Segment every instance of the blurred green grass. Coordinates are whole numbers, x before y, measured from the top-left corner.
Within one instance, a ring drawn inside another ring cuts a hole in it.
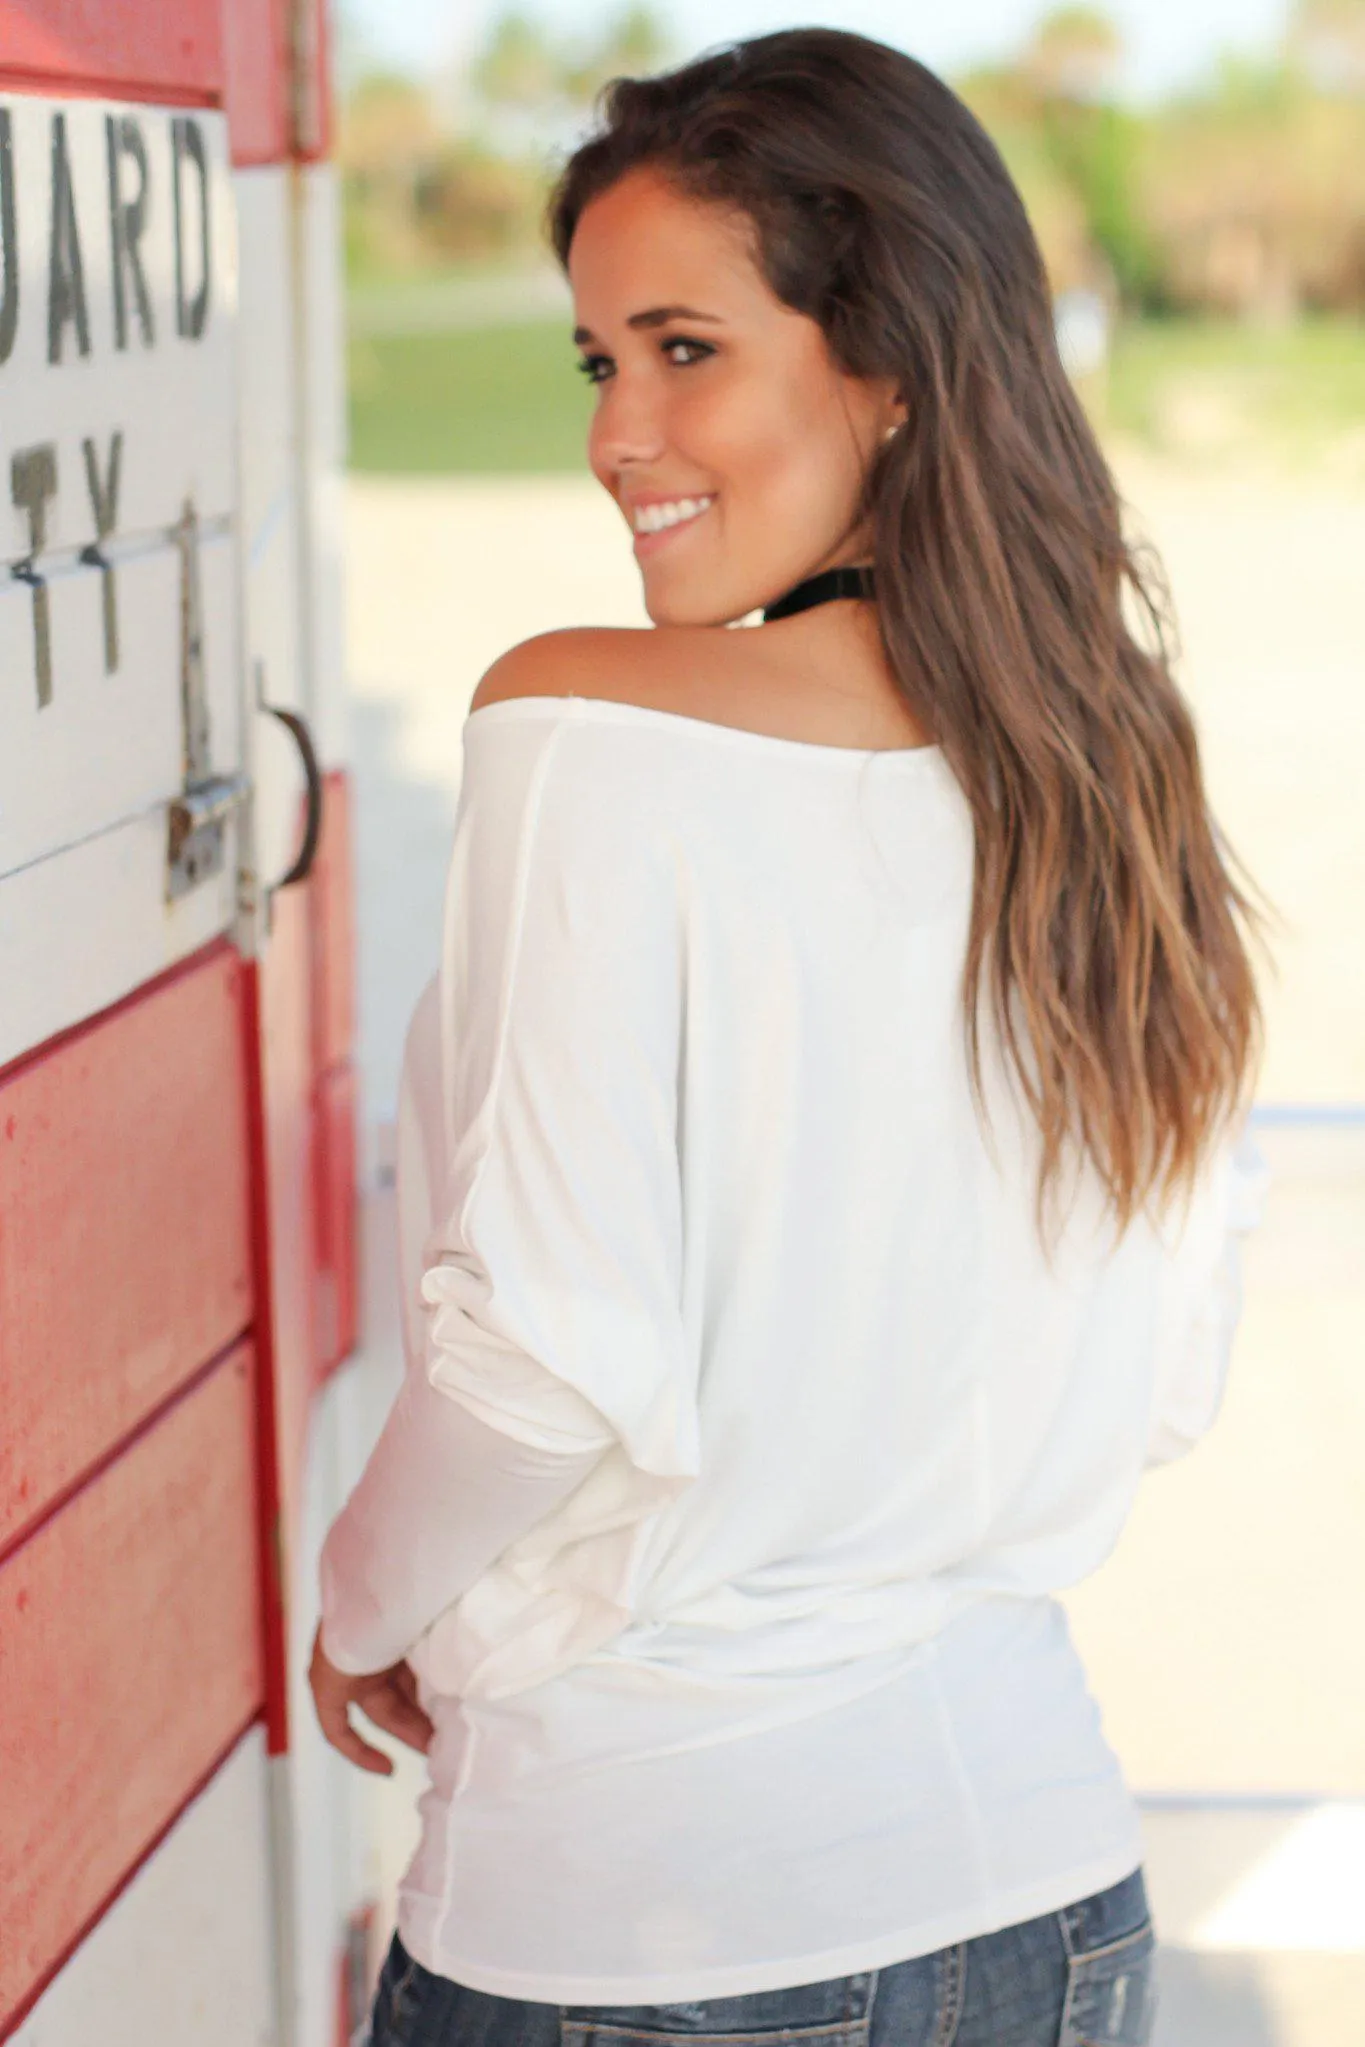
[[[1170,321],[1132,324],[1119,332],[1110,365],[1104,423],[1164,453],[1193,455],[1247,452],[1311,461],[1329,455],[1365,432],[1365,324],[1348,319],[1316,319],[1268,329],[1227,322]]]
[[[357,470],[395,474],[479,474],[586,473],[584,442],[592,405],[591,389],[577,370],[566,318],[539,316],[449,331],[355,334],[348,346],[351,466]],[[1317,320],[1273,330],[1226,323],[1176,321],[1133,324],[1119,331],[1097,413],[1098,424],[1169,455],[1204,460],[1252,453],[1308,462],[1354,449],[1355,465],[1365,477],[1365,325],[1349,320]]]
[[[566,319],[517,321],[444,332],[357,335],[349,343],[350,465],[357,470],[395,474],[505,474],[586,471],[584,444],[593,396],[576,363]]]

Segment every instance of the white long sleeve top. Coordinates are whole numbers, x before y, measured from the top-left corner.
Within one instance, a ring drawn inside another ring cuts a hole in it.
[[[872,752],[787,740],[599,698],[547,697],[497,701],[469,715],[440,972],[412,1021],[400,1099],[398,1187],[408,1378],[382,1439],[323,1552],[324,1646],[351,1671],[411,1658],[436,1727],[420,1844],[400,1893],[399,1931],[425,1966],[490,1993],[564,2004],[643,2003],[739,1994],[879,1967],[1061,1907],[1138,1866],[1138,1822],[1054,1596],[1100,1564],[1118,1537],[1144,1466],[1182,1453],[1216,1416],[1240,1302],[1237,1241],[1258,1215],[1266,1168],[1244,1130],[1213,1152],[1188,1208],[1112,1239],[1098,1185],[1083,1167],[1051,1263],[1033,1228],[1037,1136],[987,1035],[988,1138],[970,1096],[959,1006],[974,859],[969,809],[938,748]]]

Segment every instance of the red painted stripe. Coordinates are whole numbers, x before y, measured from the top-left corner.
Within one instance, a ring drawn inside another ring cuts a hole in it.
[[[0,1946],[0,2023],[8,2023],[154,1842],[261,1705],[263,1694],[256,1531],[254,1372],[250,1345],[243,1345],[0,1569],[0,1769],[6,1819],[0,1833],[0,1894],[5,1900],[5,1940]]]
[[[222,91],[224,68],[220,10],[225,0],[176,0],[173,6],[148,5],[146,0],[7,0],[2,12],[4,74],[39,80],[54,93],[96,84],[111,96],[130,94],[173,102],[219,100]]]
[[[335,769],[325,776],[324,826],[313,881],[312,954],[313,1056],[316,1074],[314,1105],[317,1206],[318,1374],[324,1378],[353,1351],[357,1340],[357,1086],[351,1058],[355,1035],[354,871],[351,826],[351,784],[347,772]]]
[[[39,1536],[48,1523],[65,1510],[79,1494],[98,1482],[105,1472],[125,1455],[177,1405],[195,1392],[241,1344],[250,1340],[251,1331],[242,1331],[223,1351],[211,1358],[157,1408],[142,1418],[128,1434],[111,1445],[94,1464],[82,1470],[76,1479],[48,1502],[35,1519],[27,1523],[0,1546],[0,1567],[4,1566],[14,1554]]]
[[[189,1809],[209,1786],[220,1769],[226,1764],[260,1715],[254,1709],[187,1793],[181,1805],[173,1812],[140,1855],[40,1976],[8,2016],[0,2020],[0,2043],[9,2038],[22,2024],[47,1990],[70,1962],[84,1941],[117,1902],[161,1847]]]
[[[158,975],[150,978],[104,1009],[53,1034],[39,1045],[31,1048],[0,1067],[0,1086],[56,1051],[96,1031],[152,995],[197,972],[220,955],[236,954],[229,938],[218,936],[198,951],[178,961]]]
[[[25,1063],[0,1085],[0,1404],[7,1421],[0,1443],[0,1547],[39,1516],[245,1328],[252,1318],[245,1067],[241,1021],[241,965],[226,947]]]
[[[358,1257],[356,1076],[352,1067],[345,1063],[318,1079],[315,1097],[316,1186],[318,1206],[318,1374],[324,1378],[351,1354],[356,1345],[358,1325]]]
[[[295,136],[295,153],[302,159],[315,161],[332,154],[335,125],[334,100],[332,88],[332,52],[328,0],[307,0],[302,10],[304,33],[303,44],[308,64],[308,90],[301,101],[298,131]]]
[[[105,99],[164,107],[190,107],[216,111],[222,104],[219,90],[201,92],[186,88],[169,89],[164,86],[126,81],[112,82],[106,77],[79,74],[61,75],[41,70],[31,70],[0,60],[0,91],[43,98]]]
[[[350,1059],[355,1041],[354,865],[350,776],[342,769],[325,775],[324,823],[313,878],[313,954],[314,1066],[320,1074]]]
[[[270,1234],[269,1176],[259,967],[253,959],[244,962],[243,1024],[248,1076],[248,1148],[252,1194],[251,1239],[253,1282],[258,1316],[256,1351],[258,1554],[267,1753],[273,1756],[288,1751],[288,1642],[275,1356],[273,1274]]]
[[[289,158],[291,133],[289,20],[286,0],[226,0],[224,21],[226,100],[232,161],[240,167],[282,162]]]
[[[333,120],[326,0],[232,0],[226,0],[224,17],[226,92],[232,160],[239,168],[285,162],[293,158],[316,160],[331,151]]]

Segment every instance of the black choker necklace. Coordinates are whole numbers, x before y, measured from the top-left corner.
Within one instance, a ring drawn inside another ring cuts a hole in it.
[[[817,573],[799,582],[773,603],[764,608],[762,615],[764,624],[790,616],[822,603],[839,598],[870,598],[875,595],[873,569],[861,566],[841,566]]]

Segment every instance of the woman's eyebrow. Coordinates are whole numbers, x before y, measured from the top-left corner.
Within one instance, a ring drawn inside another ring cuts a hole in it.
[[[721,318],[684,305],[676,304],[656,307],[630,315],[625,324],[632,329],[647,329],[660,326],[673,319],[684,318],[712,324],[723,324]],[[584,346],[595,338],[589,328],[579,327],[574,330],[573,338],[575,345]]]

